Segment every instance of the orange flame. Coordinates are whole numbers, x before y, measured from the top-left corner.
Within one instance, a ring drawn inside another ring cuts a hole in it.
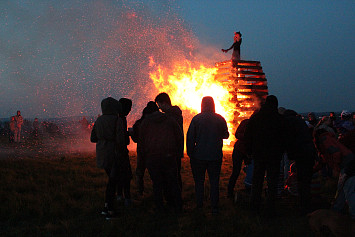
[[[230,138],[224,144],[230,144],[232,140],[235,140],[233,135],[235,130],[235,125],[233,124],[234,114],[236,110],[236,105],[231,100],[232,95],[229,92],[227,86],[214,79],[217,72],[217,67],[206,67],[202,64],[197,68],[193,67],[191,62],[187,60],[183,62],[177,62],[173,65],[172,69],[164,68],[160,65],[156,66],[152,57],[151,56],[149,65],[152,67],[155,66],[149,74],[155,86],[159,92],[164,92],[168,93],[174,105],[178,105],[182,110],[186,110],[195,115],[201,111],[201,101],[204,96],[211,96],[214,100],[216,113],[220,114],[226,119],[230,135]]]

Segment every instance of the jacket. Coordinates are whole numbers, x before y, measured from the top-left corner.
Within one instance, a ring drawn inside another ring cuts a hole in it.
[[[183,118],[181,109],[177,106],[172,106],[167,109],[163,111],[166,115],[174,119],[178,124],[181,129],[182,133],[182,139],[184,140],[183,122]],[[182,145],[179,149],[180,153],[180,157],[183,157],[184,155],[184,143],[182,143]]]
[[[276,107],[269,106],[265,104],[258,112],[251,117],[247,126],[244,137],[245,137],[247,151],[249,155],[252,155],[254,159],[269,159],[270,157],[274,159],[280,159],[285,150],[286,146],[286,130],[285,119],[278,112]]]
[[[156,159],[165,158],[171,158],[175,159],[181,155],[180,149],[183,144],[183,138],[182,131],[180,127],[176,121],[172,118],[163,113],[156,111],[146,116],[142,122],[139,128],[139,138],[138,143],[141,144],[137,148],[139,155],[148,163],[152,160]]]
[[[108,169],[112,168],[114,163],[124,151],[125,146],[125,139],[124,128],[122,119],[117,115],[120,109],[120,105],[117,100],[110,97],[108,97],[101,102],[102,115],[96,120],[92,130],[90,141],[96,144],[96,155],[97,165],[99,168]]]
[[[202,112],[193,117],[193,118],[188,129],[187,136],[186,147],[187,145],[187,153],[190,158],[191,159],[207,160],[211,161],[216,160],[221,160],[223,156],[222,148],[223,146],[223,139],[227,139],[229,136],[227,125],[225,119],[221,115],[214,113],[214,106],[213,102],[210,104],[204,104],[202,101]]]
[[[247,155],[247,153],[245,141],[244,135],[246,128],[247,125],[249,121],[249,119],[246,119],[242,121],[238,127],[235,134],[235,139],[236,137],[237,141],[234,146],[234,149],[236,149],[243,153],[243,154]]]

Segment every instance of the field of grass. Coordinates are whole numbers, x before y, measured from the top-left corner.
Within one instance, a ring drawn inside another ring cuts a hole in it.
[[[148,173],[146,177],[146,193],[144,199],[139,199],[136,194],[135,180],[132,180],[132,196],[134,200],[131,207],[120,207],[121,213],[119,219],[114,221],[106,221],[99,213],[103,205],[106,176],[102,170],[96,168],[95,158],[94,154],[68,154],[55,157],[28,157],[5,159],[0,159],[0,230],[0,236],[313,236],[307,224],[307,218],[299,215],[293,205],[282,205],[280,217],[264,219],[251,214],[245,204],[235,204],[226,198],[226,188],[232,167],[230,154],[226,154],[221,176],[220,211],[219,216],[212,216],[210,212],[208,194],[205,195],[206,203],[203,213],[194,210],[194,186],[188,158],[184,157],[182,170],[184,210],[182,214],[167,213],[158,215],[154,213],[154,205],[152,195],[152,188]],[[131,162],[133,171],[135,169],[135,156],[132,152]],[[242,188],[241,176],[237,185],[237,190]],[[209,186],[206,181],[206,192]]]

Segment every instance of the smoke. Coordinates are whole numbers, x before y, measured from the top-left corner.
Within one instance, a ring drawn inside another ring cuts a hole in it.
[[[60,117],[84,115],[95,115],[100,113],[100,101],[108,95],[117,98],[126,97],[133,99],[133,117],[137,117],[147,101],[152,100],[157,92],[149,77],[149,57],[153,56],[156,63],[168,67],[175,61],[187,59],[193,61],[198,57],[200,62],[212,62],[216,55],[207,45],[202,47],[190,28],[174,10],[178,7],[174,1],[129,1],[104,1],[68,0],[66,1],[38,1],[34,3],[24,3],[20,1],[2,1],[0,8],[1,15],[0,48],[0,100],[5,102],[0,104],[0,116],[5,118],[20,108],[24,117]]]

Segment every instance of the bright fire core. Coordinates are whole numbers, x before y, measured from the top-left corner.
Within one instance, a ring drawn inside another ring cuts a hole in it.
[[[150,77],[158,91],[168,93],[172,101],[173,105],[178,105],[183,110],[189,111],[193,114],[201,113],[201,102],[203,97],[210,96],[214,98],[216,113],[220,114],[226,119],[230,135],[230,137],[226,143],[230,144],[234,137],[233,135],[235,131],[233,121],[236,108],[235,104],[231,100],[231,95],[226,87],[222,85],[219,81],[215,80],[215,76],[217,72],[217,68],[215,67],[208,68],[202,65],[196,68],[192,66],[191,62],[187,61],[175,63],[172,68],[173,69],[164,68],[160,65],[155,65],[153,58],[150,58],[150,65],[154,70],[150,72]]]

